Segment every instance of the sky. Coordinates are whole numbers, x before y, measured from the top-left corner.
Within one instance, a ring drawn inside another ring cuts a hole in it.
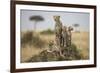
[[[37,16],[35,15],[42,16],[44,19],[45,20],[37,23],[37,28],[35,29],[40,31],[41,30],[51,29],[54,30],[55,26],[55,22],[53,18],[53,16],[58,15],[60,16],[60,19],[63,25],[68,27],[69,26],[73,26],[73,24],[79,24],[80,25],[79,28],[80,31],[89,31],[90,20],[89,22],[90,18],[89,20],[90,14],[88,13],[84,13],[80,12],[82,13],[76,12],[70,12],[64,11],[66,12],[62,11],[55,11],[57,12],[53,11],[44,11],[30,10],[21,10],[20,14],[21,14],[20,20],[22,21],[20,21],[21,31],[35,30],[34,29],[34,21],[31,21],[30,18],[32,16]]]

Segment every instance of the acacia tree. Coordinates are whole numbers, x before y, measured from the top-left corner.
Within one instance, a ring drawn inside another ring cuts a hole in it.
[[[79,24],[73,24],[74,28],[75,26],[76,32],[80,31],[78,30]]]
[[[31,16],[30,19],[32,21],[34,21],[34,31],[36,31],[36,26],[38,22],[43,21],[44,21],[44,18],[41,16]]]

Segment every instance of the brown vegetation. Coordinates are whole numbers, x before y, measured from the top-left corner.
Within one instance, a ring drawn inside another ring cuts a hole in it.
[[[35,33],[31,32],[29,37],[28,35],[26,38],[26,35],[30,33],[26,32],[22,32],[21,35],[21,41],[24,40],[24,45],[22,42],[21,46],[22,44],[21,49],[21,62],[25,62],[34,56],[39,55],[45,48],[50,40],[54,40],[55,38],[54,34],[43,34]],[[79,32],[73,32],[72,35],[72,40],[73,44],[75,44],[78,50],[79,51],[82,58],[83,59],[88,59],[89,57],[89,33],[87,32],[83,32],[77,33]],[[31,42],[31,44],[30,44],[27,42],[25,42],[30,40]],[[35,40],[36,41],[32,42],[33,38]],[[42,46],[40,47],[35,47],[37,46]],[[29,40],[26,39],[29,38]],[[37,41],[37,45],[36,43]]]

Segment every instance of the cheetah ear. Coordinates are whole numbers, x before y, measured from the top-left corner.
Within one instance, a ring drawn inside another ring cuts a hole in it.
[[[60,17],[61,16],[58,16],[58,20]]]

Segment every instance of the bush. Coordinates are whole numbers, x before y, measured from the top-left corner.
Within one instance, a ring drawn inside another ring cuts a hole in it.
[[[34,33],[30,31],[28,33],[27,31],[24,35],[23,33],[23,37],[21,37],[21,41],[22,47],[26,45],[34,46],[35,47],[40,48],[44,46],[45,44],[45,42],[44,41],[40,39],[39,35],[37,35]]]
[[[50,29],[46,29],[48,30],[41,31],[40,34],[54,34],[54,31]]]
[[[31,31],[24,33],[22,38],[21,36],[21,42],[22,46],[24,46],[32,41],[33,36],[33,32],[29,32]]]
[[[81,55],[78,49],[75,44],[72,44],[71,47],[71,53],[73,58],[76,59],[81,59]]]

